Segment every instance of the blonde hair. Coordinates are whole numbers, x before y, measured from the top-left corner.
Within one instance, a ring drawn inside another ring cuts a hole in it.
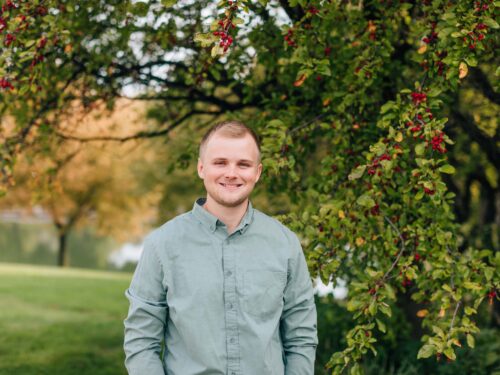
[[[253,138],[258,149],[258,158],[260,161],[260,140],[257,134],[250,128],[242,122],[234,120],[230,120],[226,121],[220,122],[210,127],[203,137],[200,143],[199,150],[199,157],[201,158],[204,151],[206,145],[211,136],[217,133],[230,138],[242,138],[248,134]]]

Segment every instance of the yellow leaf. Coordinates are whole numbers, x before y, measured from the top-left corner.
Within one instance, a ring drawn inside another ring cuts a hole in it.
[[[363,238],[359,237],[355,240],[357,246],[361,246],[366,242]]]
[[[468,67],[466,63],[462,62],[459,65],[459,78],[461,79],[467,76],[468,72]]]
[[[67,44],[64,49],[64,51],[67,55],[68,54],[72,51],[73,48],[71,44]]]
[[[424,54],[427,50],[427,44],[422,44],[417,51],[420,54]]]
[[[429,311],[426,309],[422,309],[420,310],[416,313],[417,317],[422,318],[423,318],[428,315]]]
[[[403,136],[402,132],[399,132],[397,133],[395,138],[396,142],[401,142],[403,140]]]
[[[373,21],[371,20],[369,20],[368,23],[368,30],[371,34],[372,33],[376,32],[377,27]]]
[[[294,83],[295,88],[296,87],[300,87],[303,84],[307,77],[307,75],[306,74],[302,74]]]
[[[441,318],[445,316],[445,309],[441,308],[439,313],[439,317]]]
[[[324,99],[322,103],[324,107],[328,106],[331,101],[331,99],[329,98],[325,98],[327,99]]]
[[[345,218],[345,214],[343,210],[339,210],[338,212],[338,216],[340,219],[344,219]]]

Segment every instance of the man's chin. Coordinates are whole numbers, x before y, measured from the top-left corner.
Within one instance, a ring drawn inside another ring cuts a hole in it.
[[[234,208],[239,206],[246,202],[248,198],[248,196],[243,196],[245,197],[240,197],[232,199],[225,199],[221,197],[219,197],[216,199],[214,199],[219,205],[230,208]]]

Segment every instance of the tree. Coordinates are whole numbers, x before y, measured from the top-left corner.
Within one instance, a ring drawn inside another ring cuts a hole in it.
[[[416,327],[424,342],[418,356],[455,359],[455,347],[464,339],[474,347],[474,335],[478,330],[472,318],[485,297],[493,304],[499,287],[498,246],[498,125],[498,58],[495,53],[498,46],[498,3],[487,0],[450,2],[441,0],[426,0],[415,4],[403,1],[223,1],[216,5],[209,1],[173,2],[88,1],[84,5],[69,0],[59,5],[49,0],[34,7],[22,2],[6,6],[4,13],[4,61],[10,62],[0,75],[3,80],[2,112],[15,116],[19,134],[6,140],[2,155],[7,181],[15,154],[51,138],[69,139],[60,131],[56,114],[76,97],[86,104],[102,98],[111,104],[132,86],[139,89],[134,99],[156,102],[163,121],[158,127],[125,136],[79,137],[81,141],[131,139],[166,136],[194,119],[214,120],[223,115],[246,120],[262,134],[267,190],[271,193],[287,192],[294,208],[283,219],[302,235],[311,271],[328,280],[333,275],[349,282],[348,306],[357,323],[347,335],[347,348],[333,355],[328,365],[336,373],[361,371],[360,362],[369,350],[376,353],[374,332],[390,330],[386,320],[395,304],[403,303],[409,315],[422,317]],[[483,205],[480,222],[474,219],[470,203],[475,184],[480,185],[478,202]],[[34,20],[15,34],[18,17],[27,14]],[[43,129],[44,137],[29,138],[33,128]],[[194,152],[183,153],[185,161],[193,160]],[[491,119],[489,132],[484,130],[487,116]],[[482,96],[479,104],[470,97]]]
[[[137,172],[132,168],[140,163],[140,173],[146,173],[155,157],[154,149],[145,144],[138,145],[102,144],[97,143],[81,145],[74,141],[62,141],[55,139],[48,149],[25,152],[16,165],[14,176],[16,184],[0,202],[0,207],[30,209],[34,206],[42,207],[50,217],[57,231],[59,244],[57,265],[62,266],[69,266],[67,243],[69,233],[76,228],[86,225],[96,226],[98,235],[110,235],[119,240],[138,240],[155,216],[160,195],[158,189],[150,185],[148,191],[143,191],[143,182],[137,178]],[[112,113],[98,106],[88,113],[82,113],[80,105],[75,107],[66,113],[61,126],[68,131],[76,128],[79,135],[107,131],[118,124],[124,128],[133,129],[137,117],[141,118],[145,110],[144,103],[128,103],[121,99]]]

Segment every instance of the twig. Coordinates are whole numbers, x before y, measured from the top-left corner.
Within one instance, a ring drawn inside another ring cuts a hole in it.
[[[450,325],[449,331],[448,334],[448,338],[454,325],[455,319],[459,308],[461,304],[461,301],[458,301],[455,308]]]
[[[406,250],[404,242],[404,239],[398,228],[394,225],[388,217],[384,216],[384,218],[389,224],[396,232],[401,241],[401,248],[395,260],[392,264],[391,266],[384,275],[382,279],[383,280],[385,280],[392,271],[397,264],[404,251]]]

